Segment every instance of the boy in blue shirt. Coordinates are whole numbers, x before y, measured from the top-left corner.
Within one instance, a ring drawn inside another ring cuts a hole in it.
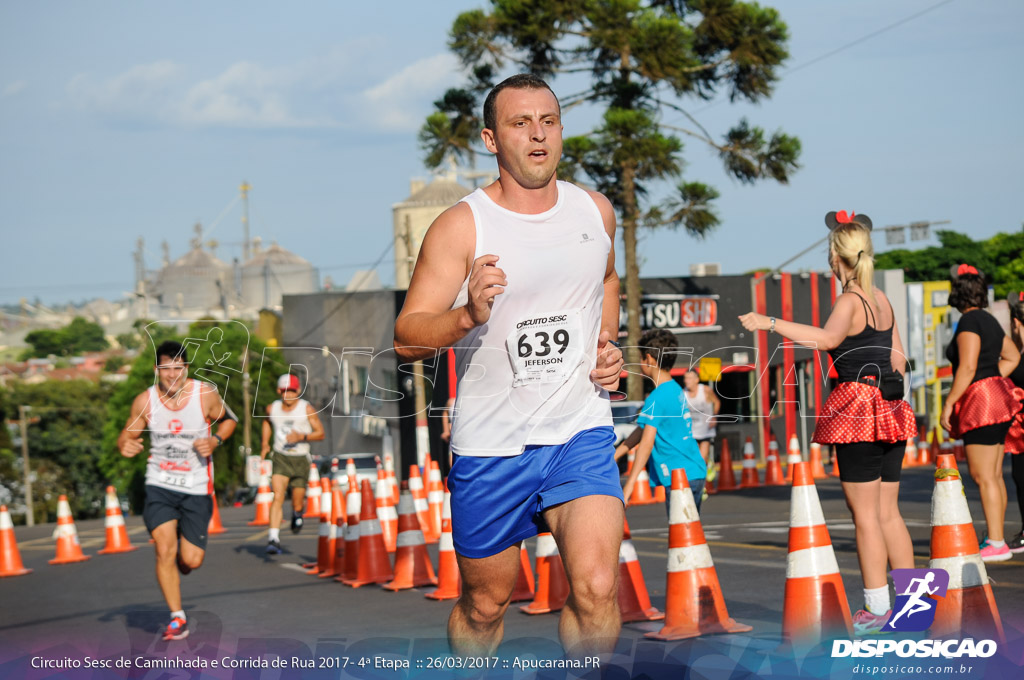
[[[631,471],[622,491],[628,502],[640,471],[646,467],[652,484],[661,485],[670,491],[672,470],[682,468],[686,473],[698,512],[700,508],[707,469],[698,445],[692,434],[692,423],[685,395],[681,387],[669,374],[676,360],[678,343],[671,332],[661,329],[646,332],[640,339],[642,357],[640,371],[654,382],[655,389],[648,395],[636,422],[643,430]],[[666,507],[671,497],[669,492],[666,497]]]

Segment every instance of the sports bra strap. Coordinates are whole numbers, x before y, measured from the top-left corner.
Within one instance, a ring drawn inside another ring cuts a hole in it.
[[[876,330],[877,321],[873,312],[870,307],[867,303],[866,299],[858,293],[854,292],[855,295],[860,299],[865,310],[865,323],[868,327],[867,317],[870,313],[872,322],[869,327]]]

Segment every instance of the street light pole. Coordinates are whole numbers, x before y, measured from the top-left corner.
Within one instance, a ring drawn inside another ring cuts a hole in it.
[[[31,527],[34,526],[34,515],[29,453],[28,438],[28,418],[27,413],[31,408],[26,405],[19,405],[19,412],[23,466],[26,512],[26,518],[27,526]]]

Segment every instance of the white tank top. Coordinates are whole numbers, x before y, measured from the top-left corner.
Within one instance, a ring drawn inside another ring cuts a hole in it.
[[[176,410],[168,407],[162,399],[156,385],[148,389],[149,409],[148,428],[150,432],[151,446],[146,471],[145,483],[181,493],[206,496],[208,490],[210,458],[201,457],[192,446],[196,439],[209,437],[210,427],[202,408],[201,390],[215,390],[215,386],[192,379],[182,390],[188,390],[184,403]]]
[[[707,398],[706,392],[707,388],[704,384],[698,384],[696,396],[691,398],[685,391],[691,417],[693,438],[698,440],[714,437],[717,429],[709,422],[714,415],[714,406]]]
[[[516,456],[528,445],[560,445],[587,428],[612,425],[608,393],[591,382],[589,374],[595,366],[604,292],[603,285],[611,244],[595,201],[585,191],[569,183],[559,181],[557,203],[550,210],[534,215],[517,214],[498,205],[480,188],[462,200],[472,209],[476,234],[475,259],[485,254],[496,254],[509,282],[502,294],[496,297],[487,323],[472,330],[455,346],[457,394],[453,417],[451,445],[457,456]],[[468,277],[452,308],[464,306],[468,299]]]
[[[308,456],[310,452],[310,444],[306,442],[288,443],[286,438],[289,433],[312,434],[312,428],[307,412],[308,401],[299,399],[293,409],[289,411],[283,408],[283,401],[277,400],[271,404],[269,419],[273,429],[273,451],[285,455]]]

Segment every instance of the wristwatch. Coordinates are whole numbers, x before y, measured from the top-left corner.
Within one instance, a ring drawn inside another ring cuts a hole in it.
[[[770,319],[771,324],[769,330],[770,334],[775,332],[776,319],[773,315]]]
[[[218,434],[214,433],[210,435],[218,441],[218,445],[222,445],[223,444],[223,440]]]

